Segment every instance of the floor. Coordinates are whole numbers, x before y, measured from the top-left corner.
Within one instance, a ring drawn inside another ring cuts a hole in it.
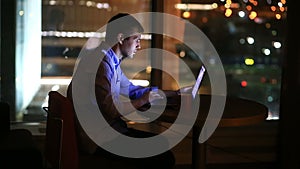
[[[255,126],[251,126],[236,128],[223,128],[216,130],[214,134],[207,143],[207,165],[209,169],[225,168],[236,169],[276,169],[277,148],[277,127],[278,125],[276,121],[266,121],[265,123]],[[28,107],[20,122],[12,123],[11,128],[26,128],[30,130],[34,136],[39,147],[43,152],[43,146],[47,114],[43,107],[47,107],[47,95],[50,90],[56,90],[65,95],[66,90],[69,79],[63,79],[62,81],[51,84],[48,82],[42,85],[36,96]],[[191,169],[191,154],[192,150],[191,143],[191,133],[189,133],[181,142],[174,147],[172,149],[176,158],[176,165],[175,169]],[[168,126],[168,123],[163,123],[160,125],[146,126],[143,124],[132,126],[144,130],[152,129],[153,130],[161,130],[162,126]]]

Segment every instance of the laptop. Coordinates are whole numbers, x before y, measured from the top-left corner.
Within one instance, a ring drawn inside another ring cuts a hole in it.
[[[206,70],[206,68],[202,65],[197,77],[197,79],[193,87],[192,92],[192,94],[191,92],[193,98],[195,98],[198,93],[198,91],[199,89],[204,76],[204,74]]]
[[[184,93],[184,95],[191,94],[193,99],[195,99],[198,93],[198,91],[200,87],[203,80],[204,74],[205,76],[206,68],[202,65],[197,76],[197,78],[194,84],[190,93],[188,93],[190,92]],[[165,104],[160,100],[156,100],[150,104],[153,106],[162,106],[160,105],[173,106],[177,104],[178,103],[174,103],[171,101],[172,102],[167,102],[167,105]]]
[[[155,109],[152,109],[151,113],[147,113],[143,115],[140,114],[135,111],[131,114],[127,115],[127,118],[136,122],[147,123],[149,119],[155,119],[160,116],[162,108],[169,107],[174,109],[178,109],[178,100],[174,102],[169,100],[169,99],[173,99],[171,98],[167,98],[168,101],[167,102],[163,102],[163,101],[158,99],[151,103],[151,107]],[[206,70],[206,68],[202,65],[199,72],[196,80],[194,86],[193,84],[192,91],[189,93],[185,93],[181,95],[187,95],[191,94],[192,95],[192,99],[195,99],[198,93],[198,91],[201,85],[201,83],[205,74]],[[145,110],[149,109],[145,107]],[[145,111],[143,110],[141,109],[141,111]]]

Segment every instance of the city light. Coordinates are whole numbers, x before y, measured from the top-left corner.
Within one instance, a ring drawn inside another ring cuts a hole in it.
[[[242,38],[239,40],[240,44],[245,44],[245,42],[246,42],[244,38]]]
[[[184,58],[186,54],[185,51],[181,50],[183,51],[180,51],[179,56],[183,58],[183,56]]]
[[[272,42],[273,47],[277,49],[281,48],[281,43],[277,41],[273,41],[275,42]]]
[[[249,37],[246,38],[246,39],[249,45],[250,44],[254,44],[254,38],[249,36]]]
[[[104,3],[106,2],[102,3],[93,1],[86,1],[83,0],[79,1],[77,5],[83,6],[96,8],[99,9],[105,9],[109,10],[111,8],[109,4],[110,3]],[[44,5],[48,5],[55,6],[53,5],[60,6],[66,6],[64,5],[72,6],[74,5],[74,1],[71,0],[67,1],[50,0],[48,1],[43,1]]]
[[[230,17],[232,14],[232,10],[228,8],[228,9],[225,10],[225,15],[226,17]]]
[[[20,16],[23,16],[24,15],[24,11],[22,10],[20,10],[19,13]]]
[[[246,87],[248,83],[246,82],[248,81],[245,80],[241,81],[240,85],[243,87]]]
[[[251,11],[249,15],[249,17],[252,21],[253,20],[257,17],[257,12],[253,11]]]
[[[238,16],[242,18],[246,16],[244,15],[246,15],[244,11],[239,11],[238,14]]]
[[[262,51],[263,54],[267,56],[271,54],[271,50],[267,48],[263,48]]]
[[[211,4],[175,4],[175,8],[181,10],[212,10],[217,8],[219,6],[215,3]]]
[[[184,11],[186,12],[183,12],[182,16],[185,18],[190,18],[191,14],[189,11]]]
[[[70,32],[64,31],[42,31],[41,34],[41,36],[46,37],[50,37],[55,36],[55,37],[72,38],[92,38],[90,37],[100,38],[100,39],[105,37],[106,32],[82,32],[68,31]],[[142,34],[141,37],[141,39],[146,40],[151,40],[152,36],[151,34]]]
[[[250,58],[246,58],[244,62],[245,64],[249,66],[250,65],[254,65],[254,59]]]
[[[149,74],[151,73],[152,69],[152,67],[151,66],[147,66],[146,69],[146,73]]]

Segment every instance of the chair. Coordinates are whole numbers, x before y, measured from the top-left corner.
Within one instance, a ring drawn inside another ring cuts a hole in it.
[[[80,153],[78,146],[77,136],[75,124],[75,112],[72,104],[70,100],[58,92],[56,91],[50,91],[48,94],[49,98],[48,103],[48,108],[44,110],[46,110],[48,114],[47,118],[46,133],[45,153],[45,157],[46,165],[54,169],[78,169],[82,168],[86,169],[95,168],[111,169],[130,168],[130,169],[137,168],[132,164],[128,163],[128,165],[125,161],[121,163],[109,158],[100,156],[95,156],[88,154],[84,154]]]
[[[57,169],[78,169],[79,164],[78,159],[78,153],[75,127],[74,120],[74,114],[72,108],[71,102],[65,97],[59,93],[55,91],[50,91],[48,95],[49,97],[48,108],[46,111],[48,112],[47,117],[46,131],[45,150],[46,167]]]
[[[46,133],[45,152],[45,156],[47,160],[45,162],[45,168],[47,168],[60,169],[61,161],[62,138],[63,127],[63,123],[62,119],[58,118],[48,118],[47,120],[46,129]]]
[[[10,105],[6,102],[0,102],[0,168],[20,168],[43,169],[43,159],[42,154],[33,138],[32,134],[29,130],[25,129],[10,129]]]

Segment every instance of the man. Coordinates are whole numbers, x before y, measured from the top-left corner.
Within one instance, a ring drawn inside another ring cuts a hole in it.
[[[127,58],[133,58],[134,55],[141,46],[140,42],[141,38],[141,34],[144,30],[140,23],[131,15],[124,13],[120,13],[109,19],[106,29],[105,41],[102,42],[99,47],[102,53],[99,53],[99,59],[102,59],[96,74],[95,85],[95,93],[98,106],[103,116],[111,127],[122,134],[132,137],[143,138],[154,136],[155,134],[147,132],[136,130],[128,127],[126,122],[121,118],[144,106],[158,99],[162,99],[162,96],[156,92],[157,87],[143,87],[133,85],[124,74],[121,69],[120,65],[122,61]],[[175,163],[174,155],[169,151],[153,157],[133,159],[118,156],[106,151],[97,145],[87,136],[79,125],[79,133],[80,149],[85,152],[97,155],[105,155],[113,158],[130,160],[140,168],[144,168],[148,167],[153,168],[157,167],[172,168]],[[72,81],[68,88],[67,96],[72,100]],[[168,91],[167,95],[174,95],[178,93],[175,91]],[[126,101],[121,99],[121,95],[130,98]]]

